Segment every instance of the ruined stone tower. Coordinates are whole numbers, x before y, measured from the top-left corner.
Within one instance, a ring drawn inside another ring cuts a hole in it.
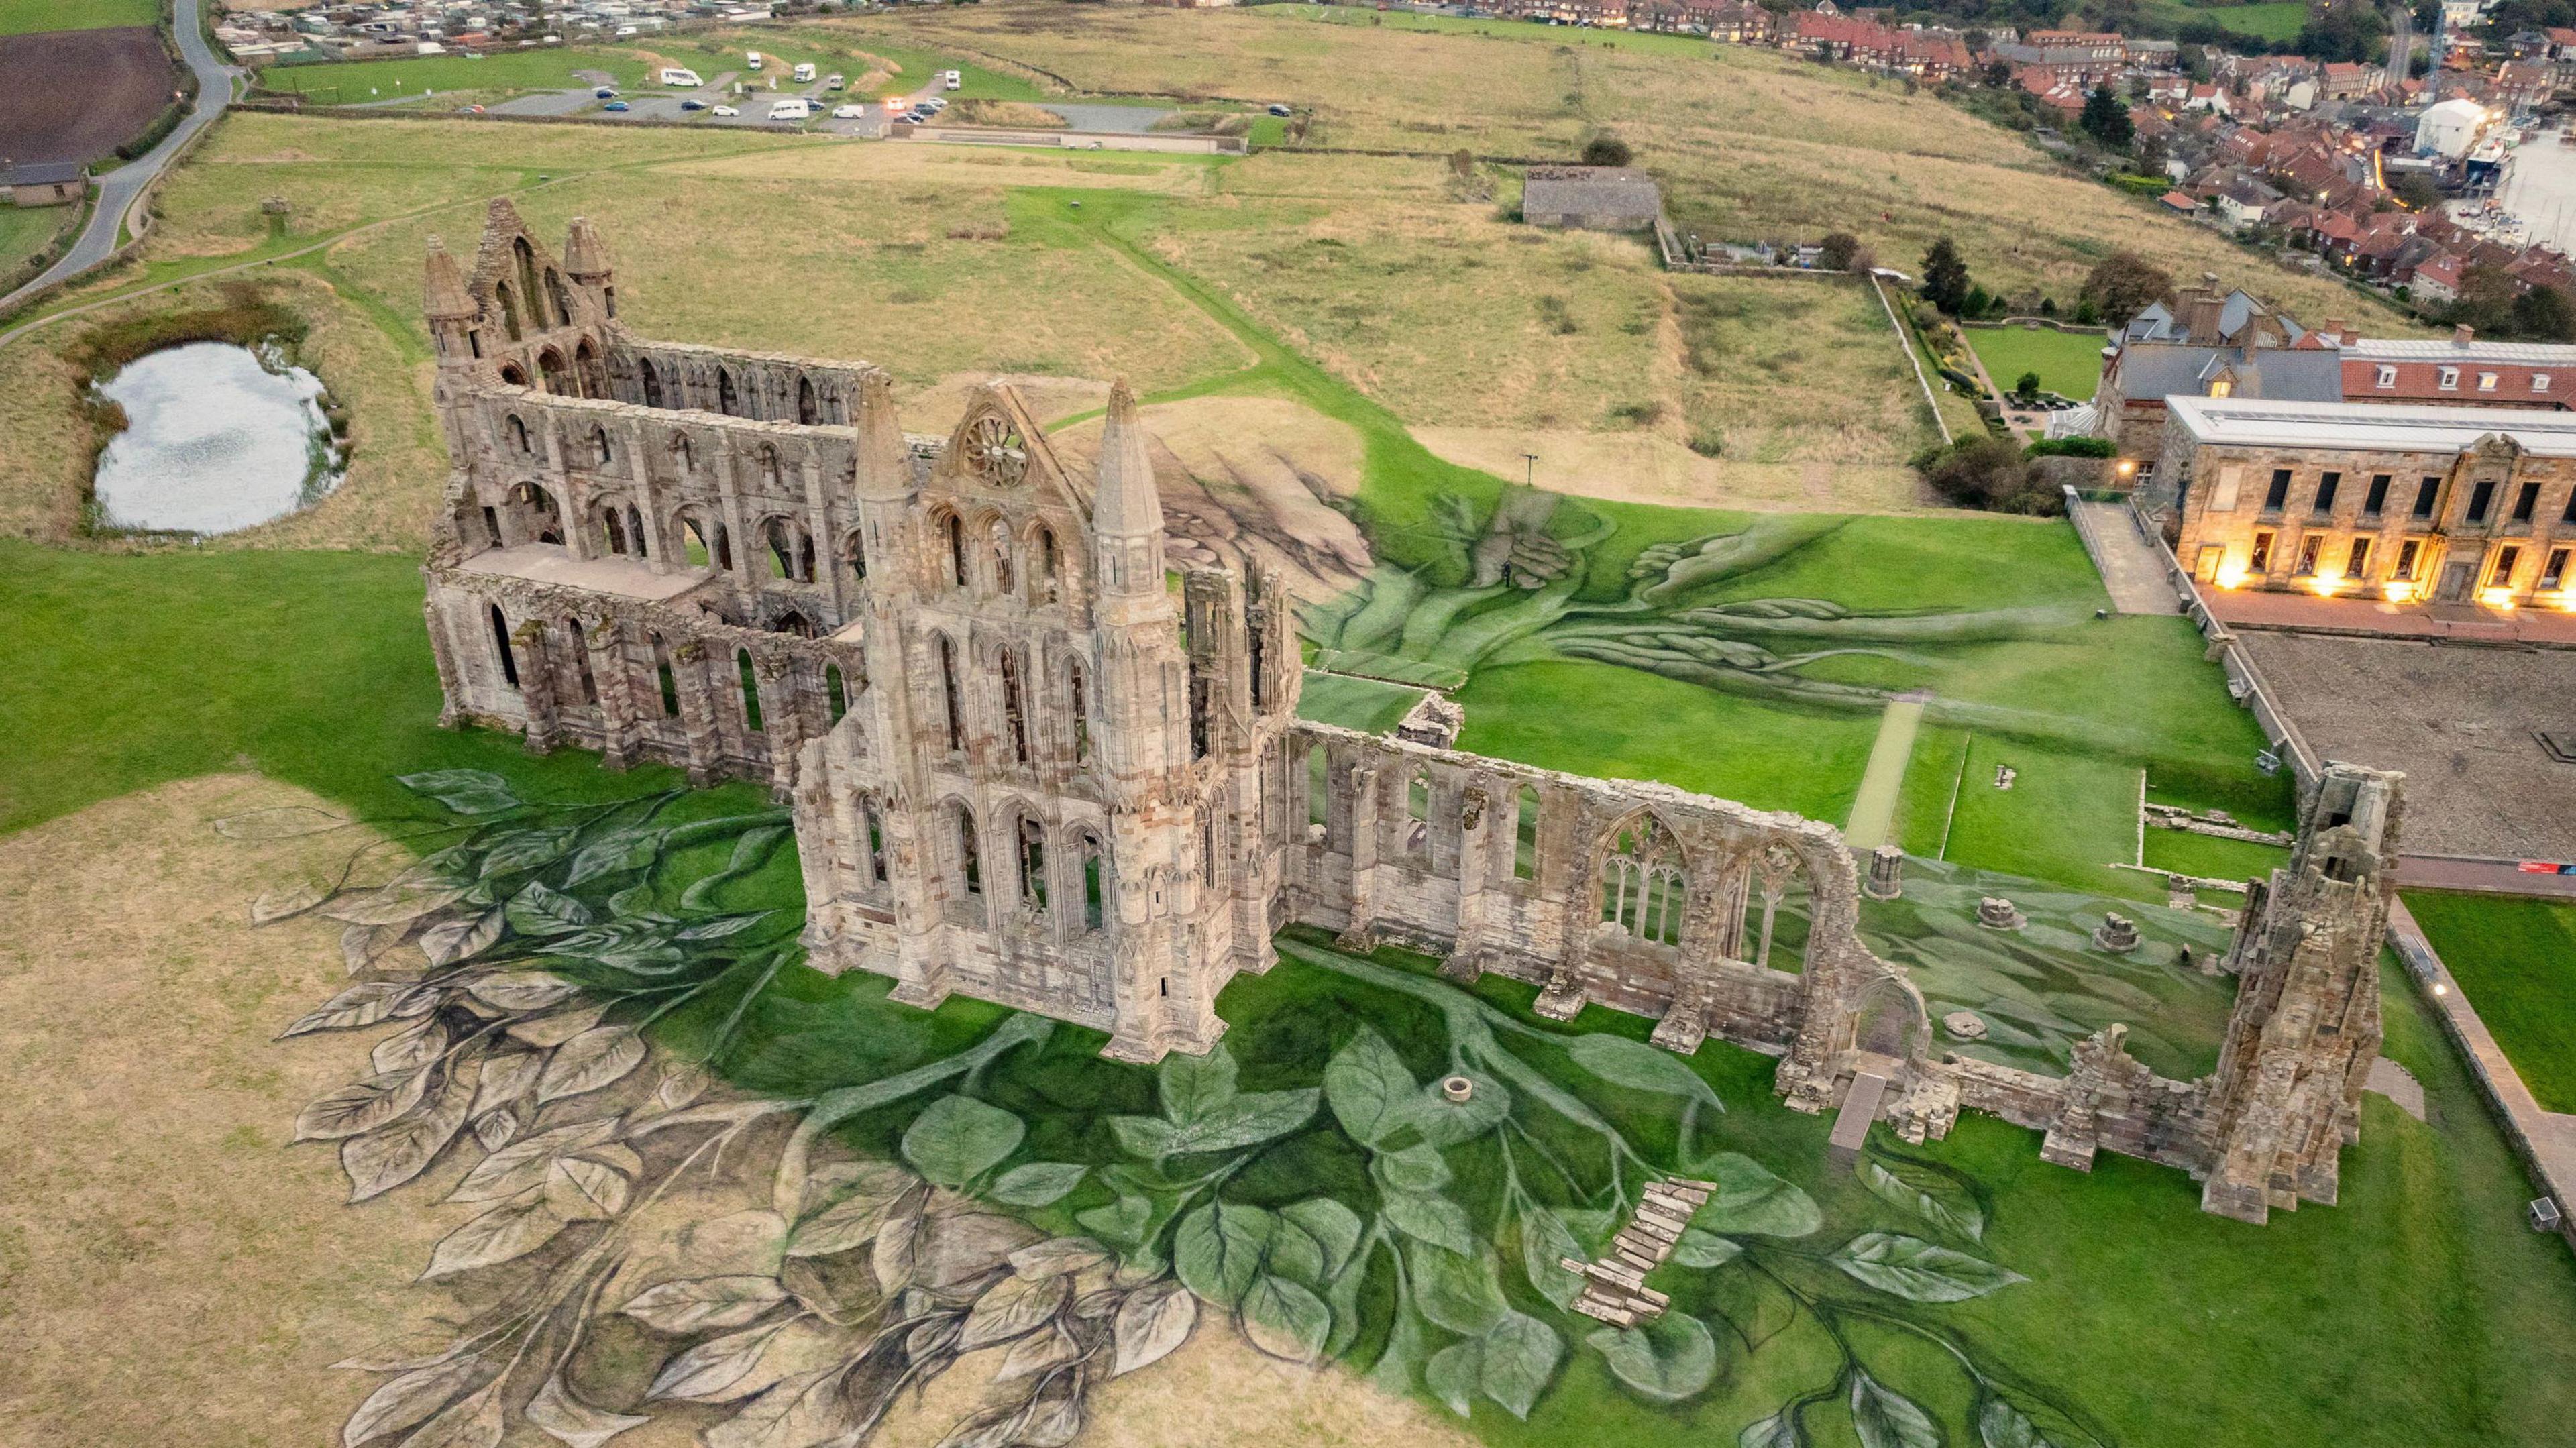
[[[2382,1040],[2378,961],[2393,892],[2402,775],[2331,763],[2309,804],[2290,863],[2251,891],[2228,966],[2239,975],[2238,997],[2205,1110],[2214,1150],[2203,1190],[2203,1209],[2259,1224],[2272,1208],[2294,1209],[2302,1199],[2331,1205],[2337,1199],[2340,1147],[2359,1139],[2359,1095]]]

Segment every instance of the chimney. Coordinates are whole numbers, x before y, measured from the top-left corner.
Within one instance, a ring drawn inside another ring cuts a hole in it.
[[[2327,318],[2323,329],[2325,336],[2330,340],[2340,344],[2346,340],[2347,321],[2341,318]]]
[[[2472,344],[2474,335],[2473,328],[2465,323],[2455,326],[2453,338],[2454,344],[2461,347],[2467,347]]]

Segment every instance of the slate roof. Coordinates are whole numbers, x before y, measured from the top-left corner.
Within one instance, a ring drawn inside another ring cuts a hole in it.
[[[84,179],[87,173],[85,164],[77,162],[53,162],[22,165],[0,171],[0,186],[22,186],[54,184]]]
[[[1659,187],[1647,173],[1633,168],[1587,167],[1533,167],[1527,174],[1523,200],[1523,214],[1626,218],[1650,225],[1661,211]]]

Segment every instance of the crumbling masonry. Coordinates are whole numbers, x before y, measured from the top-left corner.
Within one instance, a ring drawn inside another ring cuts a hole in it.
[[[428,566],[426,615],[451,725],[468,721],[598,751],[611,769],[647,759],[683,766],[693,781],[751,778],[793,803],[816,968],[879,972],[915,1005],[961,993],[1101,1029],[1124,1060],[1209,1050],[1224,1027],[1213,1000],[1234,973],[1268,969],[1281,926],[1320,925],[1355,947],[1398,941],[1444,955],[1453,976],[1492,970],[1539,986],[1538,1010],[1562,1020],[1590,1002],[1657,1019],[1656,1042],[1687,1053],[1709,1034],[1781,1057],[1776,1088],[1803,1111],[1834,1109],[1858,1076],[1885,1083],[1874,1111],[1913,1141],[1944,1134],[1963,1105],[2045,1129],[2050,1158],[2085,1167],[2097,1145],[2177,1165],[2209,1179],[2207,1206],[2239,1216],[2334,1196],[2336,1162],[2377,1037],[2375,963],[2395,816],[2393,777],[2338,770],[2290,868],[2256,906],[2234,958],[2246,979],[2221,1071],[2198,1083],[2164,1082],[2125,1056],[2115,1029],[2089,1042],[2062,1080],[1934,1054],[1921,995],[1859,942],[1855,864],[1832,827],[1646,783],[1592,780],[1297,719],[1302,669],[1290,600],[1277,576],[1193,568],[1172,588],[1147,437],[1126,388],[1114,390],[1095,467],[1062,460],[1008,388],[982,390],[946,439],[904,435],[883,369],[642,340],[618,321],[614,272],[602,237],[577,219],[558,258],[499,200],[469,267],[432,242],[425,277],[439,416],[454,465]]]

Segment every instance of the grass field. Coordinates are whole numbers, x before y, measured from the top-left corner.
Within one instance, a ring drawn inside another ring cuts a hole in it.
[[[79,206],[19,208],[15,206],[0,210],[0,277],[6,277],[20,264],[50,243],[58,231],[82,214]]]
[[[2297,0],[2273,0],[2269,2],[2232,5],[2190,3],[2186,0],[2146,0],[2140,9],[2169,24],[2196,21],[2210,22],[2224,29],[2268,40],[2287,40],[2296,36],[2309,18],[2309,7]]]
[[[159,0],[0,0],[0,36],[68,30],[156,25],[160,12]]]
[[[2051,329],[2011,326],[2000,328],[1963,328],[1963,333],[1997,386],[2009,392],[2024,372],[2037,372],[2041,388],[2078,401],[2091,399],[2099,383],[2102,366],[2101,350],[2107,340],[2099,335],[2061,333]]]
[[[323,104],[349,104],[426,92],[562,89],[580,85],[575,70],[605,72],[626,89],[643,83],[646,63],[635,49],[617,48],[543,48],[478,57],[462,54],[400,59],[270,66],[258,71],[258,83],[267,89],[304,94]]]
[[[1421,698],[1423,691],[1385,682],[1310,670],[1304,676],[1298,707],[1299,718],[1374,733],[1383,733],[1395,727]]]
[[[2482,895],[2408,892],[2406,905],[2543,1110],[2576,1113],[2576,904]]]

